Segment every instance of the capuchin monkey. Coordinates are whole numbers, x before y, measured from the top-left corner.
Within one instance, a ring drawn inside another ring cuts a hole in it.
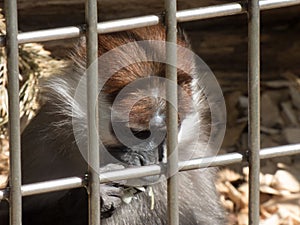
[[[101,164],[100,173],[121,168],[166,163],[166,105],[165,92],[166,84],[159,79],[165,78],[165,63],[156,59],[165,58],[165,46],[161,45],[164,41],[166,31],[163,24],[149,27],[102,35],[98,37],[99,47],[99,77],[101,90],[98,97],[99,109],[99,140]],[[40,88],[44,103],[39,112],[22,134],[22,184],[27,184],[69,177],[84,177],[88,170],[88,165],[85,159],[87,136],[85,90],[80,90],[81,82],[85,85],[86,47],[84,38],[78,44],[71,55],[72,65],[59,76],[53,76],[41,83]],[[167,225],[167,194],[166,179],[161,175],[132,180],[106,183],[100,185],[101,207],[101,225]],[[182,160],[209,155],[209,150],[203,152],[208,141],[211,128],[210,112],[203,89],[197,85],[197,77],[201,77],[193,57],[179,49],[177,54],[178,62],[178,114],[179,128],[178,143],[179,159]],[[214,183],[216,171],[213,167],[179,173],[179,216],[181,225],[221,225],[226,223],[226,214],[220,204]],[[88,204],[86,188],[81,188],[23,197],[23,225],[88,225]],[[7,204],[3,200],[0,204],[0,225],[9,225]],[[177,45],[183,48],[190,49],[187,37],[179,30]],[[124,203],[124,195],[133,190],[130,202]],[[129,135],[128,139],[136,137],[128,144],[121,139]],[[131,86],[134,82],[145,78],[143,83]],[[129,44],[128,48],[122,46]]]

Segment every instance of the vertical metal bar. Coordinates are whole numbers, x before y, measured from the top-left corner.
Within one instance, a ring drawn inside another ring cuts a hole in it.
[[[100,163],[97,131],[98,127],[98,107],[97,103],[98,87],[98,64],[97,60],[98,54],[97,14],[97,0],[86,0],[86,15],[87,31],[86,35],[87,43],[87,85],[88,129],[88,140],[89,162],[89,225],[100,225],[100,183],[98,171],[99,171],[99,163]]]
[[[6,50],[7,56],[8,83],[9,105],[9,135],[10,157],[10,225],[20,225],[22,221],[22,206],[21,183],[21,157],[20,134],[20,121],[19,117],[20,113],[19,104],[19,77],[18,54],[18,42],[17,38],[18,32],[17,5],[16,0],[5,0],[5,8],[7,28],[7,46]]]
[[[168,168],[169,177],[167,182],[168,192],[168,224],[175,225],[179,225],[179,217],[178,194],[178,152],[177,148],[178,140],[178,125],[177,102],[177,85],[173,85],[169,82],[166,87],[166,97],[169,102],[167,104],[167,135],[168,133],[167,144]],[[166,37],[167,44],[166,49],[166,54],[167,60],[169,64],[166,65],[166,78],[176,84],[177,84],[177,50],[176,46],[177,40],[176,2],[177,0],[165,0],[166,18],[166,26],[167,30]],[[176,104],[172,106],[171,102]]]
[[[250,168],[249,179],[249,225],[259,225],[260,213],[259,209],[260,204],[259,187],[260,159],[259,155],[260,151],[260,19],[259,0],[248,0],[248,35],[249,39],[248,48],[248,73],[249,107],[249,153],[249,170]]]

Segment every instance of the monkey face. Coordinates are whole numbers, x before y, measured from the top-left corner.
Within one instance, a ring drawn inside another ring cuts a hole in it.
[[[157,26],[154,33],[146,27],[143,32],[137,30],[105,35],[99,35],[99,52],[98,70],[100,94],[98,98],[99,112],[99,126],[100,166],[102,167],[112,163],[121,164],[127,167],[151,165],[165,161],[165,141],[167,137],[165,120],[166,116],[166,84],[159,79],[165,79],[166,68],[165,55],[165,30],[163,26]],[[85,58],[85,45],[83,41],[73,55],[74,63],[74,75],[62,79],[64,85],[59,89],[58,106],[70,106],[68,111],[64,108],[59,111],[63,113],[67,112],[72,118],[72,127],[78,148],[86,160],[88,160],[87,142],[86,101],[86,85],[81,85],[86,76],[86,65],[80,59]],[[178,81],[175,85],[185,91],[178,91],[178,117],[179,125],[193,110],[193,95],[192,76],[196,72],[193,55],[189,54],[185,51],[178,51],[178,67],[177,71]],[[178,42],[179,46],[188,47],[183,37],[179,37]],[[73,83],[74,89],[69,89],[70,93],[66,92],[65,83]],[[58,82],[53,82],[51,89],[58,89]],[[135,85],[140,79],[144,85]],[[66,122],[61,124],[70,124],[68,117]],[[197,122],[192,126],[198,126]],[[144,39],[146,43],[141,43]],[[191,137],[196,135],[188,135]]]
[[[117,161],[128,167],[151,165],[161,163],[164,157],[166,133],[165,114],[165,100],[158,97],[144,97],[140,98],[139,90],[132,90],[131,90],[118,99],[114,98],[114,106],[109,107],[110,119],[109,126],[108,130],[102,130],[102,141],[106,144],[107,152]],[[140,180],[152,183],[158,180],[159,176],[154,176],[150,177],[142,178]],[[158,91],[156,87],[153,91]]]

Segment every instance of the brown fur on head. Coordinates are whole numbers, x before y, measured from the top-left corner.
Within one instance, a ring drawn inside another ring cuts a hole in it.
[[[154,26],[136,29],[130,31],[99,35],[98,42],[99,49],[98,53],[99,59],[99,81],[107,81],[101,90],[100,101],[106,108],[110,107],[115,98],[123,88],[139,79],[151,77],[165,77],[165,63],[156,61],[157,58],[165,60],[165,27],[160,24]],[[129,122],[126,126],[138,131],[148,130],[150,122],[158,111],[161,115],[165,115],[166,105],[164,99],[152,97],[146,97],[141,100],[139,90],[133,90],[118,102],[114,108],[120,111],[130,108],[129,118],[125,115],[120,115],[119,121]],[[193,78],[197,73],[195,66],[194,58],[186,51],[178,51],[178,84],[183,91],[178,90],[178,102],[179,123],[184,119],[186,115],[192,112],[191,102],[195,91],[201,92],[191,85]],[[78,81],[85,72],[85,64],[86,54],[85,39],[82,39],[70,57],[74,63],[72,80]],[[54,78],[54,81],[47,84],[45,88],[47,92],[59,94],[56,98],[68,102],[72,107],[71,95],[74,95],[74,90],[62,88],[60,93],[57,83],[61,83]],[[147,87],[165,96],[165,86],[154,82]],[[185,35],[179,31],[177,45],[186,48],[190,47]],[[103,134],[104,143],[112,144],[112,135]],[[85,118],[83,110],[76,112],[73,106],[72,113],[79,118]],[[207,107],[203,101],[201,104],[201,113],[204,114],[208,112]],[[109,116],[110,112],[103,112],[102,116]],[[69,75],[68,77],[61,77],[62,80],[70,79]],[[70,94],[65,98],[66,91]],[[101,123],[107,124],[108,120]],[[205,130],[209,131],[208,125]],[[205,98],[203,93],[201,98]],[[110,129],[108,124],[106,129]],[[156,42],[153,45],[151,41]],[[142,41],[149,41],[149,43]],[[50,89],[57,89],[55,91]]]

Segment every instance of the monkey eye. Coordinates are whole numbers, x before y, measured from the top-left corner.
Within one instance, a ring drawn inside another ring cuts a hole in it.
[[[132,129],[131,127],[131,130],[135,137],[136,137],[143,140],[148,138],[149,136],[150,138],[151,132],[148,130],[140,130]]]

